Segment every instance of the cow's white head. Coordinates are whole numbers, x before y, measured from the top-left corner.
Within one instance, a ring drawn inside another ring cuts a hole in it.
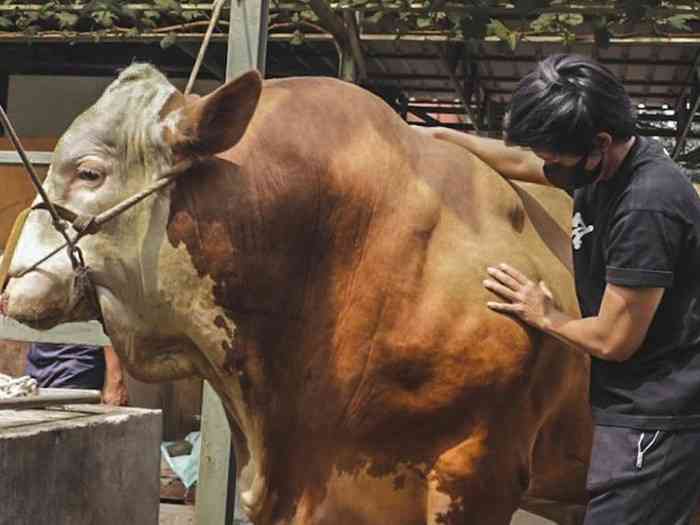
[[[44,187],[50,199],[57,204],[81,214],[99,214],[143,189],[181,160],[205,158],[231,148],[241,139],[255,110],[261,90],[261,79],[258,73],[250,71],[205,97],[182,96],[156,68],[143,64],[135,64],[126,69],[93,106],[76,119],[58,143]],[[61,322],[93,318],[97,313],[85,308],[86,301],[76,301],[73,269],[68,256],[61,252],[20,278],[16,277],[62,243],[63,239],[53,226],[48,212],[35,209],[28,218],[12,261],[10,279],[0,302],[4,313],[25,323],[44,329]],[[149,308],[148,278],[156,262],[168,211],[168,200],[165,195],[143,202],[105,225],[98,234],[81,240],[80,245],[96,286],[101,304],[109,302],[116,292],[131,305]]]

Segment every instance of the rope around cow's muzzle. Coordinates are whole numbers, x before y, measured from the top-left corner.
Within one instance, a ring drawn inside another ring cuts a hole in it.
[[[77,260],[77,264],[73,264],[74,275],[67,311],[72,312],[84,298],[88,303],[88,307],[99,313],[97,317],[102,318],[95,288],[90,276],[90,269],[85,264],[80,248],[73,243],[67,248],[73,252],[73,257]],[[16,219],[7,243],[0,266],[0,295],[4,292],[10,277],[9,273],[22,231],[29,215],[37,206],[22,210]],[[65,243],[61,248],[66,247]]]

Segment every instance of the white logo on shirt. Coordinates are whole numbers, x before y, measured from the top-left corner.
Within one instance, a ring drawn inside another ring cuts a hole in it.
[[[584,236],[594,231],[594,225],[586,225],[583,220],[580,212],[576,212],[573,217],[572,226],[572,241],[574,250],[580,249],[582,245],[582,240]]]

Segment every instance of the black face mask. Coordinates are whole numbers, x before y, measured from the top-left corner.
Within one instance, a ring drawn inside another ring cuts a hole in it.
[[[593,150],[590,150],[574,167],[565,167],[559,164],[549,165],[545,164],[543,168],[544,174],[547,179],[553,186],[568,190],[578,189],[593,183],[599,178],[602,171],[603,163],[603,157],[602,152],[600,160],[596,168],[590,171],[586,170],[585,167]]]

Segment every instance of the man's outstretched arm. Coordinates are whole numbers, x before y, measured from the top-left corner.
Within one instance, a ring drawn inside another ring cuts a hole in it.
[[[423,135],[449,142],[464,148],[469,151],[506,178],[546,185],[550,185],[543,173],[543,161],[530,151],[515,147],[507,146],[502,140],[483,137],[443,127],[424,127],[412,126]]]

